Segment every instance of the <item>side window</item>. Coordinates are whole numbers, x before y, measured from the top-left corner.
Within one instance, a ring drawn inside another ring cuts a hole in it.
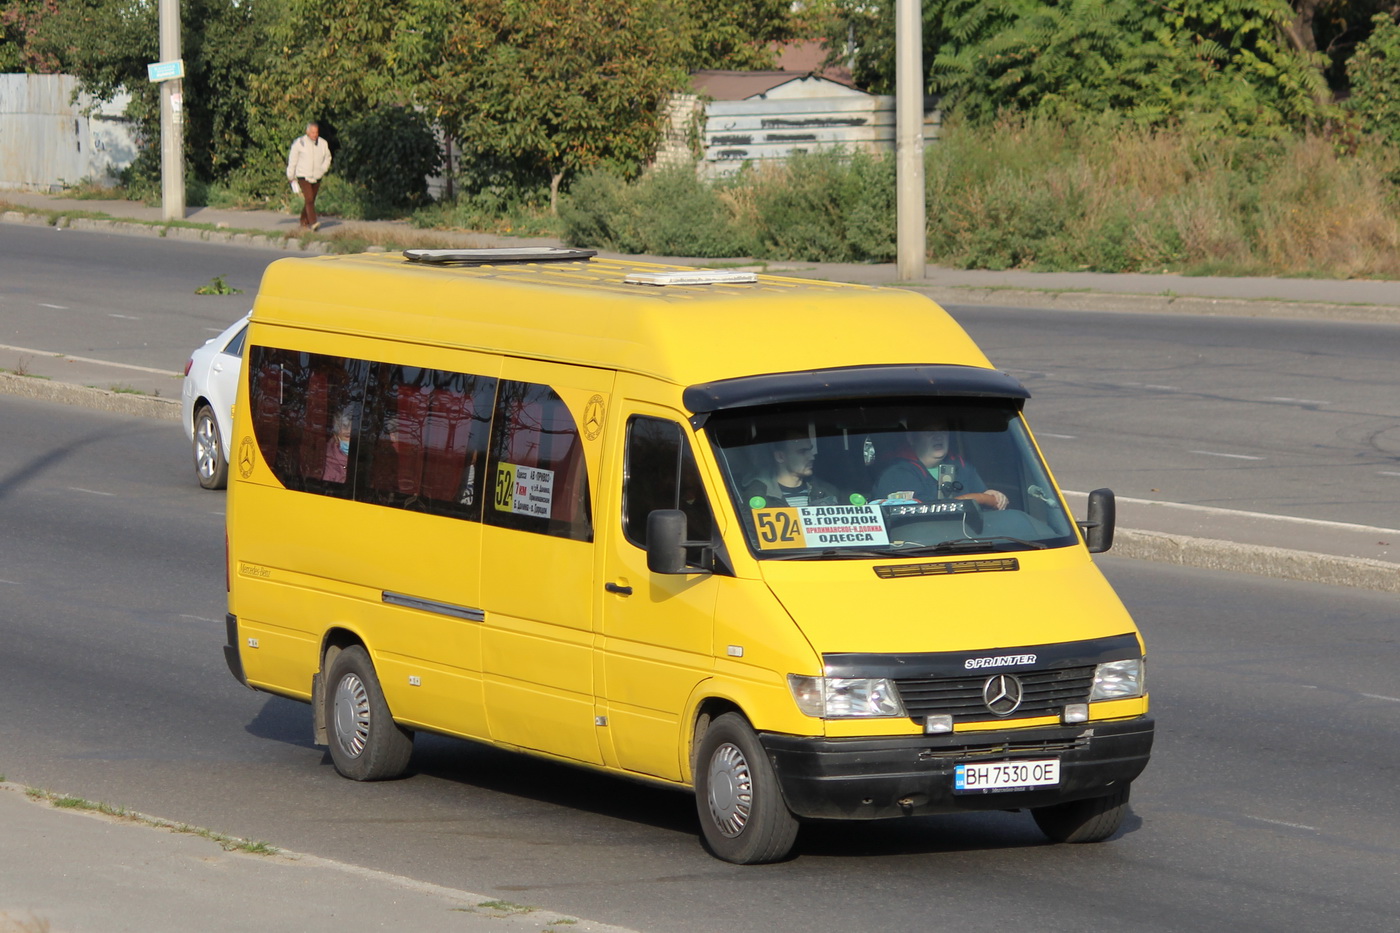
[[[357,498],[371,503],[473,520],[480,519],[485,450],[495,387],[494,378],[452,372],[378,363],[371,366],[359,461]]]
[[[228,343],[221,352],[228,355],[241,357],[248,328],[246,323],[234,336]]]
[[[285,487],[350,499],[355,477],[355,448],[367,366],[363,361],[254,346],[250,352],[249,391],[254,430],[262,456]]]
[[[484,509],[486,523],[530,532],[587,541],[592,541],[591,505],[586,463],[577,425],[564,402],[549,386],[516,381],[502,381],[497,396],[490,446],[490,500]]]
[[[710,540],[713,536],[713,518],[691,447],[679,424],[658,418],[635,416],[629,419],[626,442],[621,518],[625,537],[638,548],[645,548],[647,517],[651,511],[659,509],[680,509],[686,513],[688,534],[691,540]]]

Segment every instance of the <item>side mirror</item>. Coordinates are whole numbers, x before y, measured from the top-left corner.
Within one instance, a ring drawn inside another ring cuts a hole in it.
[[[1108,551],[1113,545],[1116,520],[1116,501],[1113,491],[1104,487],[1090,492],[1088,497],[1087,520],[1078,524],[1083,533],[1090,553],[1100,553]]]
[[[682,510],[663,509],[650,512],[647,519],[647,566],[650,571],[663,574],[708,573],[706,569],[687,566],[686,554],[687,548],[698,547],[709,549],[713,544],[708,541],[687,541],[687,517]],[[709,563],[708,558],[703,558],[704,562]]]

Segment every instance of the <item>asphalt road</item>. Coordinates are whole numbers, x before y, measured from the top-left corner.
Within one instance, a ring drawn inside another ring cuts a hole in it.
[[[1013,372],[1032,392],[1027,415],[1062,486],[1080,491],[1106,485],[1122,496],[1387,527],[1400,527],[1400,326],[1363,323],[957,307],[950,310],[998,366]]]
[[[449,740],[420,736],[411,778],[368,786],[338,779],[321,749],[309,745],[309,708],[242,689],[224,670],[222,496],[198,490],[184,465],[184,439],[167,424],[0,396],[0,700],[0,771],[6,778],[402,875],[656,933],[830,929],[971,931],[1120,929],[1145,931],[1390,929],[1400,911],[1400,813],[1392,804],[1400,764],[1400,678],[1394,675],[1400,603],[1394,596],[1102,558],[1102,564],[1146,633],[1158,739],[1153,762],[1135,788],[1133,817],[1114,841],[1087,847],[1048,846],[1024,813],[807,826],[793,861],[754,869],[725,865],[702,852],[689,797]]]

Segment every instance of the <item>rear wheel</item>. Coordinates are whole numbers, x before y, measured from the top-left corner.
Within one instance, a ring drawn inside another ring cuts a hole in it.
[[[206,489],[222,489],[227,485],[228,465],[224,444],[212,408],[205,404],[200,406],[195,415],[192,446],[195,469],[201,486]]]
[[[1055,843],[1094,843],[1109,839],[1120,827],[1128,809],[1130,785],[1124,785],[1113,793],[1105,796],[1070,802],[1032,809],[1032,815],[1041,831]]]
[[[385,780],[401,776],[407,768],[413,745],[412,734],[393,721],[367,652],[363,647],[357,645],[343,649],[336,654],[327,671],[325,697],[330,753],[336,770],[345,777],[359,781]]]
[[[698,814],[708,848],[717,857],[737,864],[754,864],[781,860],[791,851],[798,829],[798,821],[787,809],[770,762],[752,729],[741,715],[732,712],[721,715],[710,724],[701,741],[696,769],[696,793]]]

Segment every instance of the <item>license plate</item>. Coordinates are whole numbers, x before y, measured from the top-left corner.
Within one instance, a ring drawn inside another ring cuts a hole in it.
[[[1058,786],[1060,765],[1059,759],[1023,760],[961,764],[955,766],[955,793],[970,793],[1052,786]]]

